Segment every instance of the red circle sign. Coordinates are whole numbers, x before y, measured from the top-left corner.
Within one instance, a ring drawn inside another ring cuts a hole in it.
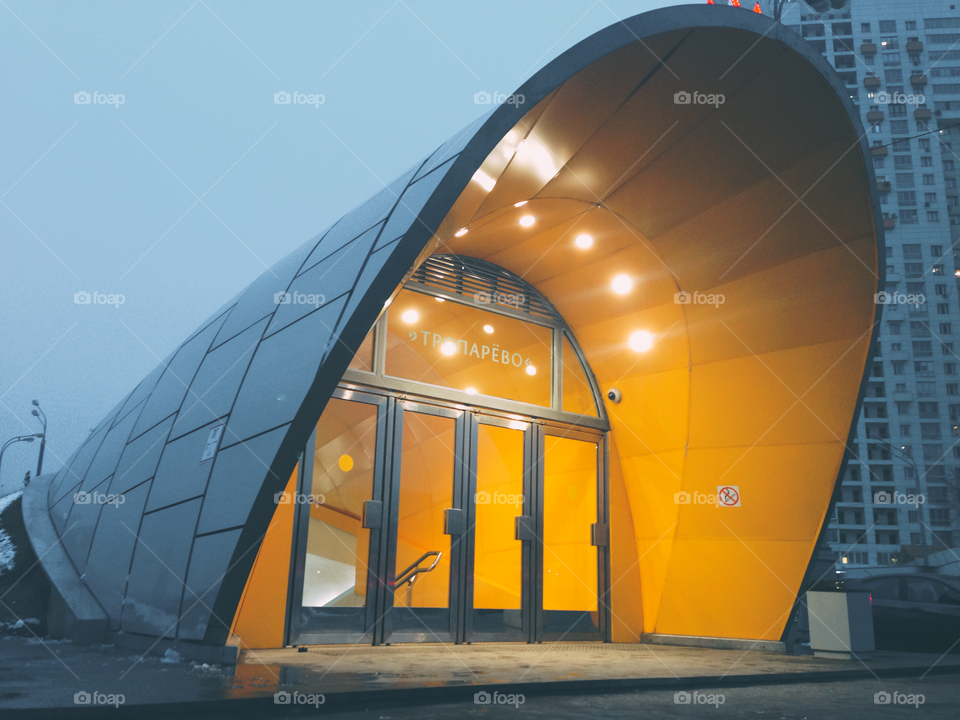
[[[733,487],[728,486],[721,488],[718,494],[719,501],[726,506],[735,506],[739,501],[739,496],[736,490]]]

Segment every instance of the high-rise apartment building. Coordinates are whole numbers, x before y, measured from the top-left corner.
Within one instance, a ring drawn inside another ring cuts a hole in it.
[[[816,14],[804,2],[786,2],[781,21],[816,47],[844,79],[870,139],[886,238],[886,302],[872,374],[855,435],[850,442],[853,457],[842,483],[842,493],[828,527],[827,541],[839,566],[855,574],[858,567],[899,565],[922,558],[925,544],[928,554],[954,546],[957,542],[960,475],[960,226],[960,191],[957,181],[960,164],[960,10],[954,2],[936,0],[851,0],[847,7]],[[764,14],[773,15],[772,2],[765,2]]]

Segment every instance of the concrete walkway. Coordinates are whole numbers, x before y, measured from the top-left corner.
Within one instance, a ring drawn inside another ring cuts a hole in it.
[[[305,696],[322,694],[325,711],[361,709],[392,704],[463,702],[472,707],[475,693],[522,693],[528,697],[647,690],[705,690],[768,684],[810,683],[867,678],[919,678],[960,672],[960,657],[901,653],[878,653],[865,663],[761,652],[644,645],[562,644],[481,644],[469,646],[433,645],[380,647],[358,646],[312,647],[301,653],[295,649],[244,651],[237,666],[213,666],[148,657],[141,660],[129,650],[107,647],[97,649],[65,642],[46,644],[22,638],[0,639],[0,713],[5,719],[25,716],[16,709],[41,708],[40,718],[77,717],[105,708],[80,707],[73,702],[75,693],[123,694],[125,700],[118,710],[111,709],[111,717],[218,716],[242,717],[291,710],[274,704],[274,693],[283,692]]]

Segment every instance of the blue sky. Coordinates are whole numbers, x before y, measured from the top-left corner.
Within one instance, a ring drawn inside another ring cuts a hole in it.
[[[39,430],[29,402],[38,398],[51,421],[45,471],[55,471],[111,408],[213,312],[279,259],[317,234],[490,107],[474,103],[477,91],[510,93],[539,68],[582,39],[623,18],[675,2],[605,0],[450,3],[412,0],[259,3],[207,0],[148,3],[111,2],[47,3],[0,0],[0,409],[0,439]],[[7,450],[0,471],[0,493],[18,488],[26,470],[36,471],[37,444],[20,443]],[[323,104],[274,104],[275,92],[323,95]],[[75,304],[76,293],[112,295],[113,304]],[[90,93],[91,103],[77,104],[76,93]]]

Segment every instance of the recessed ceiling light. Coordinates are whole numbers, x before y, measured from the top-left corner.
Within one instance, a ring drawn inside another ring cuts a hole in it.
[[[535,217],[527,215],[521,218],[519,222],[521,226],[528,227],[532,226],[535,222]]]
[[[455,234],[455,237],[461,237],[466,234],[467,234],[468,230],[466,227],[459,229]]]
[[[587,249],[591,247],[593,243],[593,239],[590,235],[584,234],[580,234],[575,240],[576,246],[582,249]]]
[[[419,318],[419,314],[416,310],[410,309],[404,312],[401,317],[405,323],[411,324],[415,323]]]
[[[465,392],[469,394],[474,395],[478,394],[478,392],[475,388],[471,387],[466,387]]]
[[[437,302],[444,302],[445,300],[445,299],[441,297],[437,297],[435,298]]]
[[[451,356],[456,353],[456,346],[453,342],[447,341],[441,345],[441,353],[447,356]]]
[[[518,208],[523,206],[527,204],[529,202],[526,200],[515,203],[514,207]]]
[[[526,373],[531,376],[532,376],[536,375],[536,371],[537,373],[536,367],[532,365],[528,365],[526,368]]]
[[[612,285],[612,289],[618,294],[624,295],[630,292],[633,286],[633,281],[628,275],[620,274],[613,278]]]
[[[632,333],[629,337],[628,343],[630,348],[637,352],[647,352],[652,346],[654,341],[654,337],[650,332],[643,330],[639,330]]]
[[[483,330],[488,334],[492,334],[494,331],[494,329],[492,325],[487,324],[483,326]]]

